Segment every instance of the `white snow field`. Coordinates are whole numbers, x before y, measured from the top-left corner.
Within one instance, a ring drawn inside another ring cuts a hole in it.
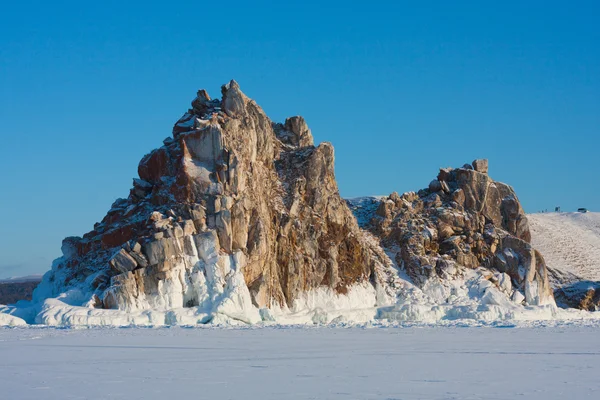
[[[358,329],[324,328],[285,328],[244,329],[172,328],[144,329],[139,328],[99,329],[0,328],[0,398],[9,400],[126,399],[260,399],[406,399],[597,399],[600,395],[600,381],[597,374],[600,357],[598,327],[556,326],[547,328],[427,327]]]
[[[554,284],[568,283],[572,275],[589,281],[600,281],[600,212],[589,213],[541,213],[528,215],[532,237],[532,245],[542,253],[549,268],[560,281]]]

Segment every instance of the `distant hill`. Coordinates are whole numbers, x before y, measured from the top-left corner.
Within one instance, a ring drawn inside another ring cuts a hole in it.
[[[41,280],[42,276],[40,275],[35,275],[31,276],[5,279],[0,280],[0,304],[13,304],[20,300],[30,300],[34,289],[35,289]]]
[[[532,237],[532,244],[541,251],[549,268],[559,274],[566,275],[572,274],[584,279],[594,281],[600,281],[600,213],[590,212],[586,213],[541,213],[528,215]]]
[[[600,212],[577,213],[545,213],[528,215],[532,237],[532,243],[543,255],[548,266],[551,283],[555,290],[555,296],[558,303],[567,306],[593,310],[600,306]]]

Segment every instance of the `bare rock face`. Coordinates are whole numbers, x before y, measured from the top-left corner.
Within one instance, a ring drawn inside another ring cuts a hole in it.
[[[245,95],[234,80],[222,87],[222,100],[211,99],[206,91],[200,90],[190,109],[175,123],[172,136],[164,140],[164,145],[145,156],[139,164],[138,175],[127,199],[118,199],[101,222],[81,238],[71,237],[63,241],[63,255],[48,279],[55,294],[75,286],[87,286],[101,302],[101,307],[127,310],[160,309],[197,306],[208,302],[228,304],[221,298],[232,292],[226,288],[239,287],[237,304],[251,303],[258,307],[267,307],[273,304],[291,305],[300,293],[322,286],[344,293],[351,284],[368,281],[372,277],[377,250],[367,243],[346,203],[340,198],[334,174],[334,151],[331,144],[323,143],[315,148],[311,133],[302,117],[289,118],[282,124],[272,123],[259,106]]]
[[[473,161],[472,165],[474,170],[482,173],[487,174],[488,172],[488,160],[486,159],[477,159]]]
[[[401,196],[394,192],[382,201],[367,226],[376,236],[380,237],[384,246],[395,250],[396,261],[403,267],[415,283],[422,285],[433,276],[444,276],[444,272],[455,263],[471,269],[482,267],[494,269],[509,276],[514,286],[523,293],[528,304],[532,305],[555,304],[548,278],[548,272],[542,255],[529,244],[531,237],[526,216],[513,189],[508,185],[493,181],[487,174],[488,160],[476,160],[472,164],[456,169],[441,169],[436,179],[430,183],[428,188],[415,193],[407,193]]]
[[[551,284],[555,287],[554,294],[557,303],[560,307],[567,308],[576,308],[587,311],[600,311],[600,281],[591,281],[583,279],[576,275],[557,271],[549,268]]]

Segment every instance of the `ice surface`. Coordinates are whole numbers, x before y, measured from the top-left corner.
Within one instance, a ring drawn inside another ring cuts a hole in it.
[[[600,344],[597,339],[598,327],[557,326],[544,328],[534,327],[473,328],[455,327],[411,327],[370,329],[310,328],[223,329],[181,328],[137,329],[96,329],[92,330],[0,328],[0,391],[2,399],[39,400],[99,399],[154,400],[198,398],[203,399],[287,400],[292,399],[518,399],[538,400],[599,398],[600,390],[597,368],[600,357]]]

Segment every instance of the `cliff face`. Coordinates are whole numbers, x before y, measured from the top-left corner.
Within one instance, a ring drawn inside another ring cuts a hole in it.
[[[488,175],[488,160],[477,160],[458,169],[441,169],[437,178],[430,183],[428,188],[415,193],[407,193],[401,196],[395,193],[384,199],[377,206],[371,205],[372,214],[365,227],[381,239],[383,245],[392,250],[397,263],[404,269],[416,284],[422,286],[433,277],[448,279],[456,270],[456,265],[471,269],[484,268],[508,275],[515,290],[511,293],[513,298],[519,298],[523,294],[527,303],[531,305],[555,304],[548,278],[548,271],[542,255],[529,244],[531,237],[527,218],[513,189],[505,184],[493,181]],[[503,280],[502,276],[490,277],[491,281]]]
[[[302,117],[290,117],[283,123],[273,123],[256,103],[243,94],[235,80],[222,87],[222,99],[211,99],[205,90],[199,91],[190,108],[175,124],[171,136],[141,160],[128,197],[116,200],[102,221],[82,237],[70,237],[63,240],[62,253],[34,293],[31,308],[0,307],[0,312],[47,325],[142,325],[255,322],[264,321],[312,322],[392,320],[433,322],[445,319],[495,320],[538,311],[521,306],[554,304],[544,259],[529,243],[531,237],[527,219],[513,189],[488,177],[486,159],[458,169],[442,169],[436,179],[419,192],[353,203],[341,200],[334,174],[334,148],[327,142],[314,147],[311,131]]]
[[[164,145],[144,157],[139,164],[139,179],[135,179],[129,196],[114,203],[104,219],[82,238],[70,237],[63,241],[63,257],[57,261],[37,293],[38,299],[57,295],[71,288],[85,288],[91,294],[87,304],[92,307],[127,310],[161,309],[192,307],[226,313],[232,317],[251,322],[260,318],[253,309],[273,305],[292,305],[299,294],[323,286],[344,294],[351,285],[370,280],[380,259],[377,248],[366,241],[346,203],[340,198],[334,174],[334,150],[329,142],[314,146],[311,133],[302,117],[288,118],[284,124],[273,123],[256,103],[244,95],[235,80],[222,87],[222,100],[212,100],[204,90],[199,91],[189,110],[175,124],[172,137],[165,139]]]

